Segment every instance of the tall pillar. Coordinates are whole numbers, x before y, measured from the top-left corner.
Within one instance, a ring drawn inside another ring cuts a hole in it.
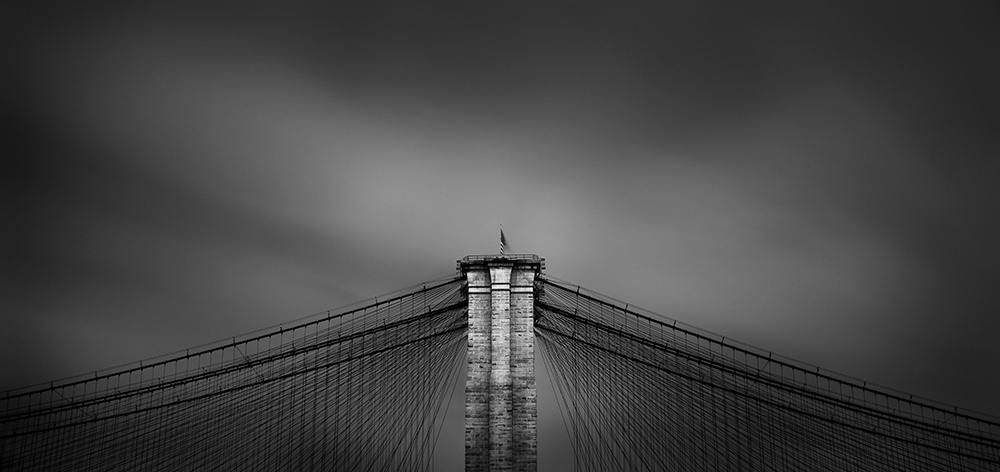
[[[534,255],[492,255],[488,256],[469,256],[458,262],[468,284],[468,372],[466,386],[466,471],[537,471],[537,400],[534,377],[534,278],[543,268],[543,260]]]

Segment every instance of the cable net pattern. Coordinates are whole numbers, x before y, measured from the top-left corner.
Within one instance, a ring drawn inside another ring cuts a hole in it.
[[[467,327],[464,279],[459,276],[405,289],[356,306],[206,346],[42,386],[7,392],[0,403],[0,470],[300,470],[430,470],[445,410],[465,361]],[[559,407],[575,450],[575,464],[578,470],[952,470],[957,471],[1000,470],[1000,420],[883,388],[734,342],[543,275],[536,287],[536,343],[556,387]]]
[[[635,308],[587,290],[543,276],[536,291],[536,333],[542,356],[556,389],[557,399],[573,443],[577,470],[712,470],[965,471],[1000,470],[1000,423],[998,419],[917,398],[768,353]]]
[[[5,470],[430,470],[444,407],[460,374],[466,348],[466,301],[459,277],[420,286],[337,313],[323,313],[295,324],[87,376],[7,393],[0,403],[0,469]]]

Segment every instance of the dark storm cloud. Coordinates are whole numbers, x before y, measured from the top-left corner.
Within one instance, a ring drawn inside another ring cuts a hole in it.
[[[6,386],[103,367],[232,335],[448,273],[461,255],[495,252],[497,224],[502,223],[516,250],[545,256],[552,274],[693,324],[859,377],[996,414],[998,352],[1000,256],[995,183],[1000,179],[1000,39],[996,5],[984,2],[925,3],[679,2],[559,4],[277,2],[257,4],[33,4],[17,7],[6,113],[15,125],[13,153],[5,158],[4,287],[3,381]]]
[[[4,219],[8,229],[3,251],[8,305],[5,311],[16,320],[23,317],[37,342],[60,337],[60,333],[45,333],[47,323],[101,323],[123,329],[154,329],[175,336],[194,327],[218,333],[235,308],[245,316],[259,316],[264,309],[284,311],[279,298],[290,304],[292,295],[274,288],[266,295],[251,292],[262,289],[255,280],[213,280],[213,276],[234,277],[239,266],[270,265],[300,286],[299,296],[313,290],[347,302],[368,295],[331,282],[347,275],[336,276],[338,267],[359,266],[351,275],[362,279],[375,276],[364,271],[363,254],[342,249],[346,245],[337,234],[321,233],[204,196],[152,174],[105,150],[44,132],[46,122],[31,121],[27,112],[13,134],[12,156],[6,160],[4,181],[9,205]],[[5,370],[29,370],[39,368],[21,357],[5,357]],[[107,339],[95,339],[94,350],[107,349],[116,343],[111,332]],[[31,358],[62,347],[42,342]],[[15,329],[6,331],[14,343],[20,336]],[[279,297],[272,302],[261,302],[264,297]],[[219,306],[218,298],[231,299]],[[158,350],[170,345],[156,344]]]

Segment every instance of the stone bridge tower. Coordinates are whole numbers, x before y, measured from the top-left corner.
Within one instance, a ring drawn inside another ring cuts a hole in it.
[[[534,280],[544,267],[544,260],[534,255],[488,255],[484,256],[467,256],[458,263],[468,283],[468,370],[466,388],[465,462],[467,471],[537,471],[537,401],[534,372]]]

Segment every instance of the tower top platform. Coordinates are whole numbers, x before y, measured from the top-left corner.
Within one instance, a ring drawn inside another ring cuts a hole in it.
[[[504,266],[508,265],[523,268],[533,268],[538,272],[545,269],[545,259],[533,254],[492,254],[488,255],[469,255],[457,261],[457,269],[466,273],[469,269],[488,266]]]

